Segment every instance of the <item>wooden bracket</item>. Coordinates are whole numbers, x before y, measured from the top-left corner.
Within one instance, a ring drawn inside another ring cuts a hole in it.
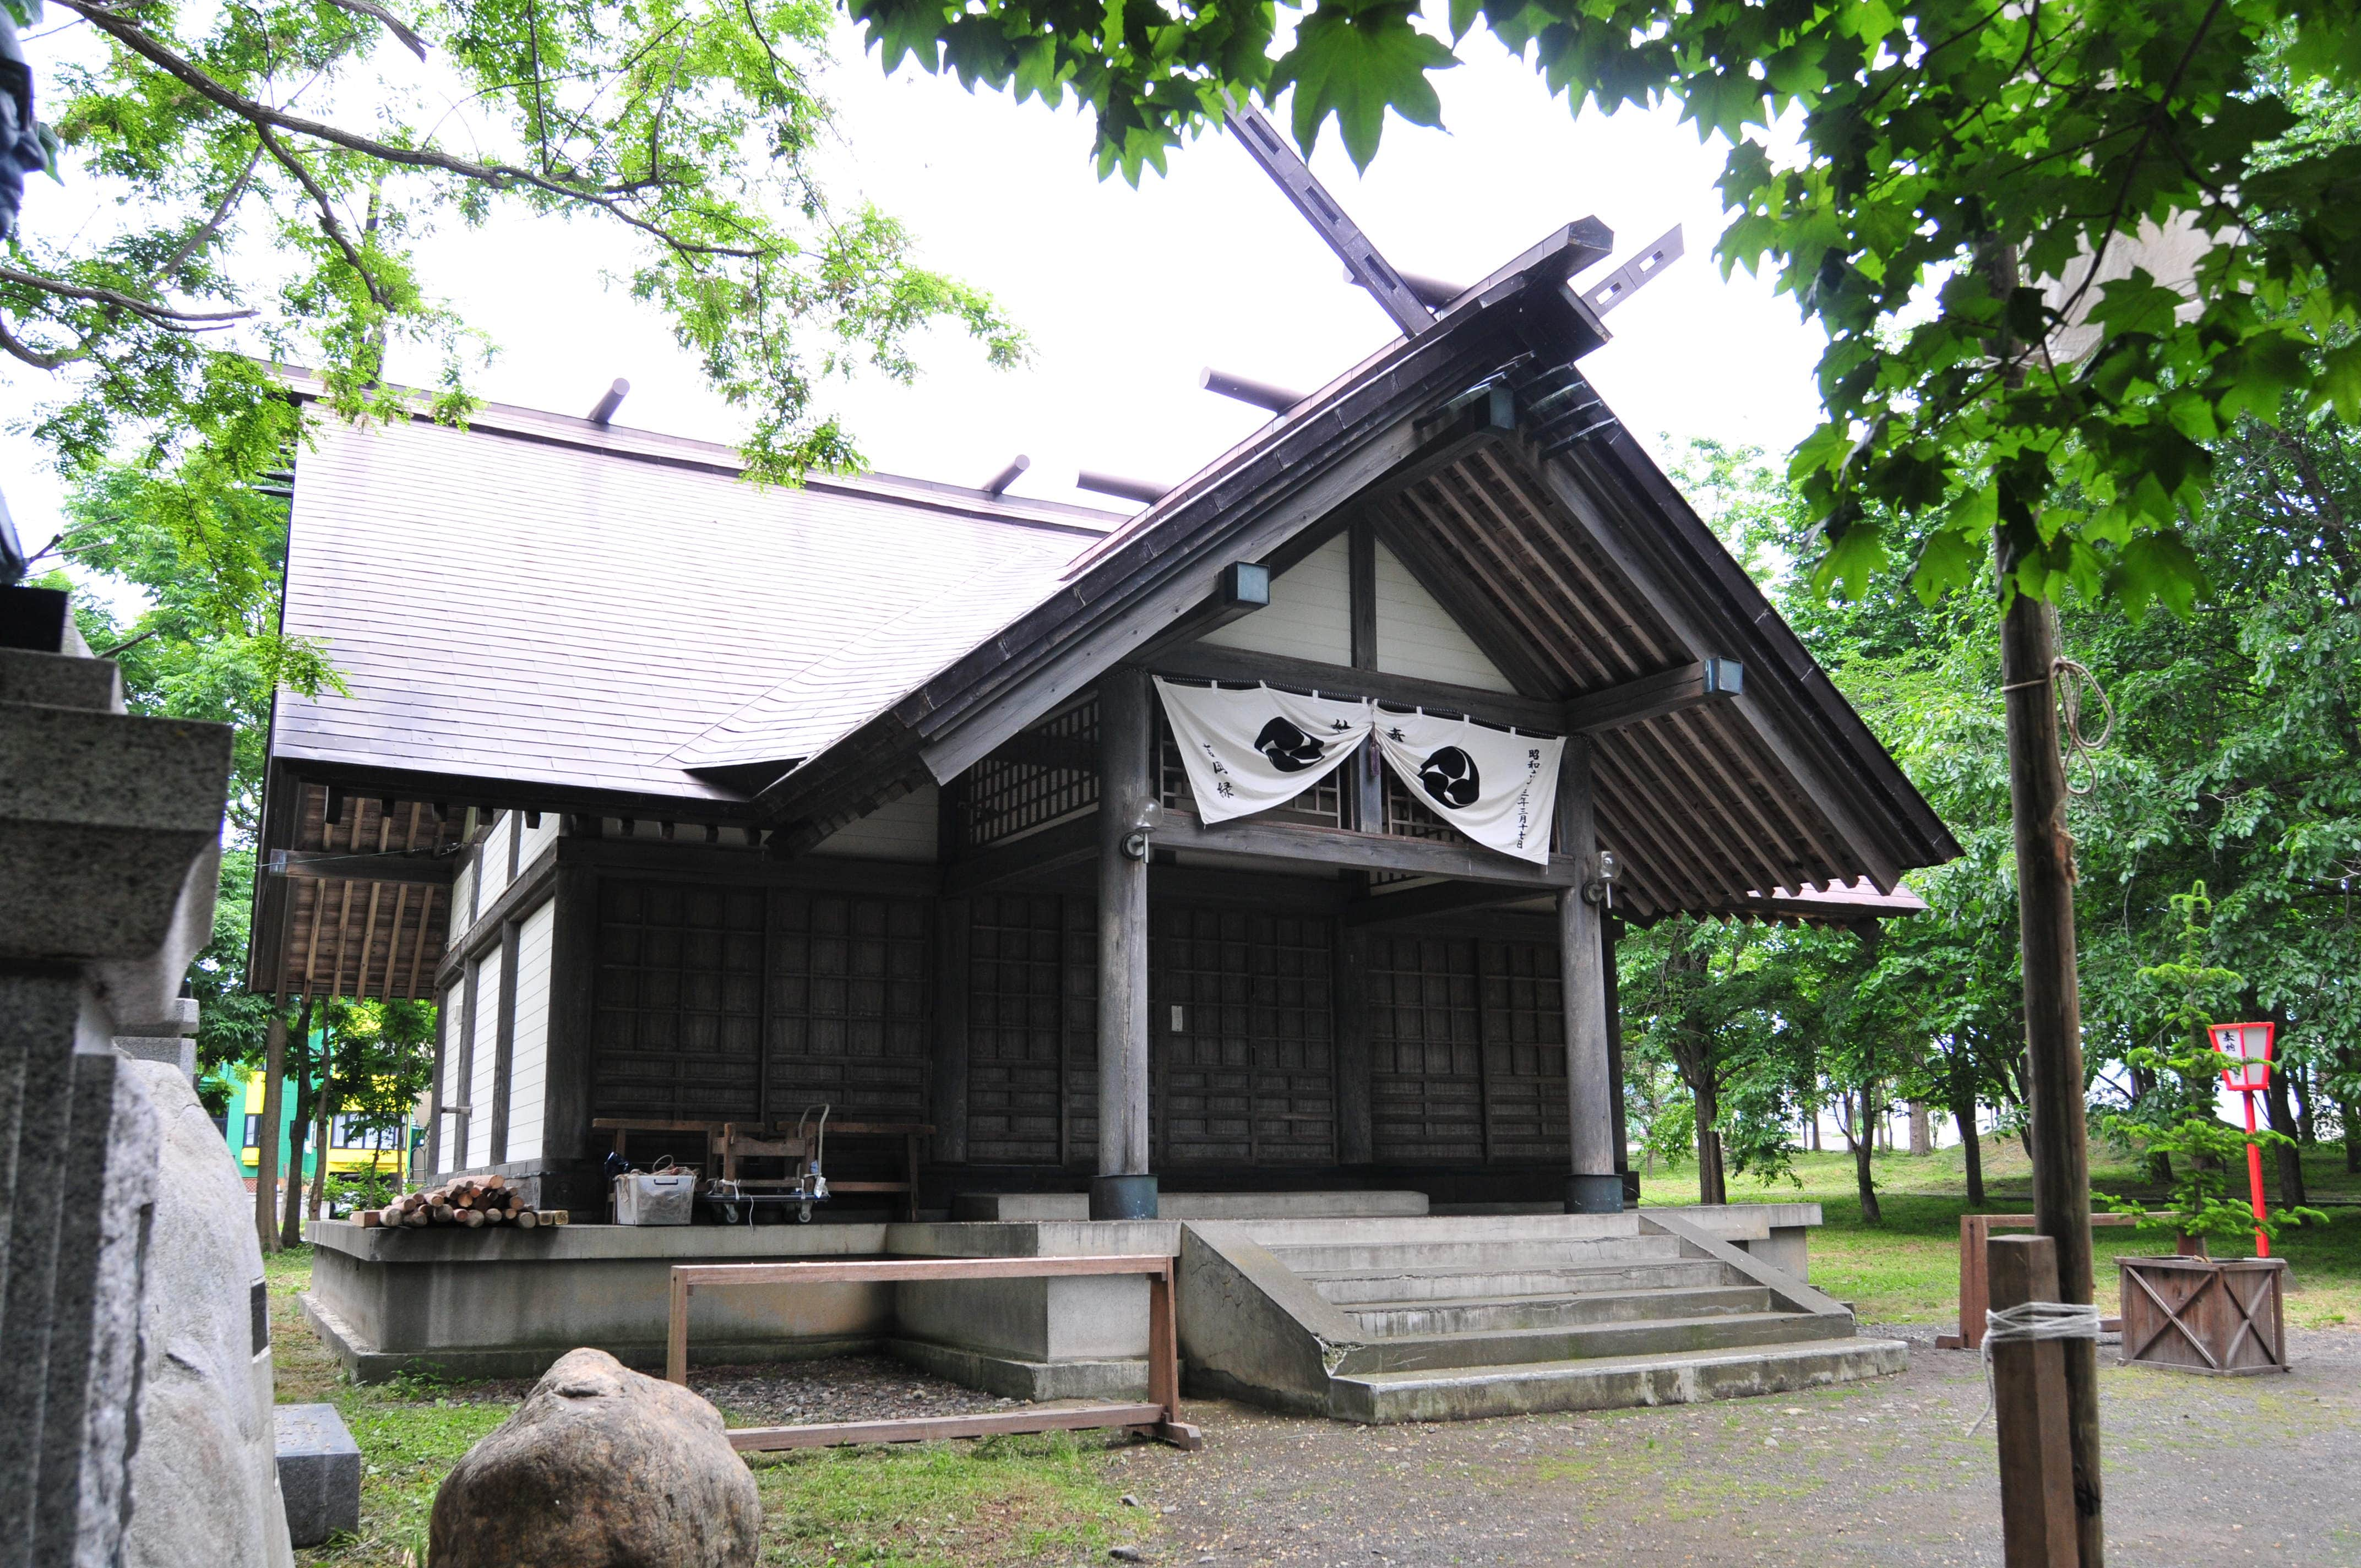
[[[1737,661],[1718,657],[1708,658],[1575,698],[1565,706],[1564,723],[1570,733],[1596,733],[1650,719],[1707,701],[1733,698],[1743,692],[1744,670]]]

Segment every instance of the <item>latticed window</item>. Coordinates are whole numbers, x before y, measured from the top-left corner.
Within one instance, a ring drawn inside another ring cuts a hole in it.
[[[1098,710],[1094,696],[1016,736],[978,762],[962,781],[960,817],[966,849],[976,849],[1012,839],[1092,809],[1098,800],[1097,743]]]
[[[1464,842],[1464,838],[1418,799],[1417,793],[1389,767],[1382,771],[1386,822],[1384,830],[1389,835],[1429,839]]]

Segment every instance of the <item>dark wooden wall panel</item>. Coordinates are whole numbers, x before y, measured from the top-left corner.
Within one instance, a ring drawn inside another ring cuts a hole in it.
[[[808,1104],[829,1102],[837,1117],[851,1120],[924,1120],[928,1100],[932,979],[930,905],[920,899],[775,889],[772,894],[771,969],[763,1114],[768,1118],[795,1117]]]
[[[1377,1160],[1414,1164],[1527,1163],[1563,1160],[1568,1157],[1562,992],[1555,949],[1550,944],[1389,934],[1370,938],[1368,1019],[1371,1061],[1372,1134]]]
[[[758,889],[609,878],[598,887],[598,968],[593,1024],[594,1116],[709,1119],[754,1116],[760,1102],[764,894]]]
[[[1564,1009],[1560,964],[1554,946],[1541,943],[1480,942],[1475,945],[1480,970],[1479,998],[1484,1043],[1488,1155],[1495,1162],[1556,1161],[1569,1158]]]
[[[1383,934],[1371,938],[1369,964],[1372,1134],[1376,1159],[1385,1163],[1474,1163],[1483,1158],[1482,1047],[1472,940]]]
[[[1334,927],[1329,919],[1230,907],[1167,906],[1151,910],[1151,1060],[1160,1160],[1172,1167],[1220,1163],[1331,1164],[1336,1159],[1336,1113],[1333,1000]],[[1171,1008],[1181,1006],[1181,1029],[1173,1030]]]
[[[981,1164],[1058,1164],[1060,1158],[1060,1066],[1065,1044],[1064,898],[1055,894],[1012,894],[975,898],[970,925],[968,1115],[969,1159]]]
[[[1062,943],[1064,953],[1064,1084],[1062,1164],[1074,1170],[1096,1170],[1098,1150],[1097,927],[1095,897],[1070,895],[1063,900]]]

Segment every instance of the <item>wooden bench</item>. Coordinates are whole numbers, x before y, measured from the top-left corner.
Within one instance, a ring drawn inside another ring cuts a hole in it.
[[[1989,1310],[1989,1284],[1986,1270],[1986,1243],[1993,1230],[2034,1230],[2037,1218],[2032,1214],[1971,1215],[1960,1218],[1960,1332],[1937,1336],[1937,1348],[1981,1350]],[[2138,1223],[2139,1216],[2117,1213],[2092,1213],[2090,1223],[2094,1226],[2122,1226]],[[2103,1332],[2121,1332],[2121,1318],[2102,1318]]]
[[[1149,1281],[1148,1397],[1145,1402],[1096,1402],[972,1415],[733,1429],[728,1434],[734,1448],[741,1452],[906,1442],[1065,1430],[1129,1428],[1192,1452],[1202,1444],[1200,1429],[1180,1420],[1178,1354],[1173,1300],[1173,1258],[1161,1254],[983,1258],[897,1259],[763,1264],[675,1266],[670,1272],[666,1378],[686,1387],[689,1299],[698,1288],[777,1288],[834,1283],[945,1281],[1145,1274]]]
[[[628,1140],[631,1133],[691,1133],[704,1138],[706,1150],[699,1174],[736,1180],[736,1160],[746,1157],[808,1158],[813,1137],[798,1138],[785,1121],[774,1123],[599,1117],[590,1124],[594,1131],[613,1133],[613,1152],[628,1159]],[[904,1194],[903,1217],[915,1222],[917,1216],[919,1139],[932,1135],[935,1128],[929,1124],[832,1121],[826,1127],[829,1136],[897,1137],[904,1141],[904,1181],[829,1181],[831,1192],[877,1192]]]

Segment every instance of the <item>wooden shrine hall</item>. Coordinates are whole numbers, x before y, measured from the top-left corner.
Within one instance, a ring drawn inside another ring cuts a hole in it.
[[[1588,221],[1552,236],[1132,516],[875,474],[757,489],[730,448],[514,408],[485,407],[463,431],[426,417],[351,426],[320,411],[295,470],[284,628],[324,641],[350,691],[277,699],[252,949],[257,990],[440,1003],[427,1172],[494,1171],[540,1184],[543,1203],[597,1209],[612,1124],[791,1124],[811,1104],[847,1123],[926,1126],[916,1202],[939,1212],[967,1193],[1087,1192],[1093,1218],[1150,1216],[1165,1192],[1414,1188],[1440,1202],[1616,1210],[1628,1201],[1611,944],[1619,928],[1677,914],[1859,923],[1918,907],[1897,880],[1958,847],[1770,605],[1586,380],[1580,362],[1606,333],[1569,277],[1608,255],[1606,230]],[[1229,787],[1265,764],[1306,778],[1239,816]],[[1511,800],[1494,755],[1532,760]]]

